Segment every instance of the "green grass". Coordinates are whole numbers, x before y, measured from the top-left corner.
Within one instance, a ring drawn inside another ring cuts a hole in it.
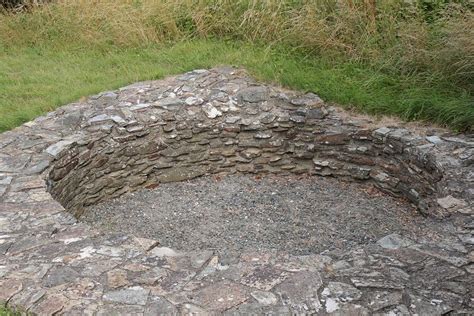
[[[278,83],[287,87],[317,93],[326,100],[367,113],[399,116],[407,120],[425,120],[448,126],[457,130],[473,130],[474,108],[472,95],[445,82],[419,76],[404,76],[386,73],[353,61],[335,63],[315,58],[306,58],[285,48],[274,49],[248,44],[206,40],[181,41],[172,45],[158,45],[144,48],[90,47],[86,49],[73,47],[56,48],[45,44],[39,48],[12,47],[0,49],[0,131],[6,131],[60,106],[98,92],[116,88],[136,81],[161,78],[166,75],[175,74],[198,68],[206,68],[222,65],[244,66],[259,80]]]
[[[21,315],[21,313],[13,311],[4,307],[0,306],[0,316],[17,316]]]

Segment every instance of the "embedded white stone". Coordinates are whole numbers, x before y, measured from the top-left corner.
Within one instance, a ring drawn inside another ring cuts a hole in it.
[[[213,119],[217,117],[222,116],[222,112],[220,111],[212,105],[208,103],[209,104],[207,104],[203,106],[203,110],[208,118],[209,118]]]

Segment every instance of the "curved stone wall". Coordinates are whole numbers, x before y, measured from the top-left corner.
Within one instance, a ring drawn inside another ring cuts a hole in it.
[[[437,136],[423,137],[404,128],[375,126],[367,119],[352,117],[327,105],[317,96],[310,93],[304,95],[258,84],[234,69],[220,69],[211,71],[197,71],[163,81],[137,84],[90,98],[85,104],[73,106],[75,110],[66,112],[66,120],[81,111],[88,113],[80,122],[80,132],[45,149],[55,157],[48,175],[49,192],[66,208],[78,216],[88,206],[120,195],[140,187],[151,187],[158,183],[185,180],[206,174],[225,173],[303,173],[344,178],[359,181],[370,181],[386,192],[407,198],[425,213],[439,215],[446,213],[436,200],[447,195],[472,196],[469,186],[463,183],[468,177],[472,156],[463,160],[461,155],[454,157],[444,149],[460,147],[463,155],[473,151],[464,140],[443,140]]]
[[[418,314],[440,315],[448,313],[472,314],[474,307],[471,293],[474,275],[473,178],[474,144],[470,135],[454,136],[445,131],[415,131],[397,124],[387,127],[379,126],[370,119],[356,116],[326,104],[313,94],[300,94],[256,83],[241,70],[222,68],[196,71],[163,80],[136,84],[68,105],[0,135],[0,304],[36,315],[116,314],[121,315],[207,315],[276,314],[281,315],[310,314]],[[370,182],[388,192],[408,198],[427,214],[438,216],[453,215],[443,220],[446,236],[419,236],[414,240],[392,232],[375,243],[357,246],[347,252],[329,248],[320,254],[295,256],[287,252],[261,249],[227,258],[208,250],[178,251],[160,246],[158,241],[116,232],[98,232],[70,214],[79,216],[87,206],[141,187],[153,187],[161,182],[176,181],[220,172],[271,173],[304,173]]]

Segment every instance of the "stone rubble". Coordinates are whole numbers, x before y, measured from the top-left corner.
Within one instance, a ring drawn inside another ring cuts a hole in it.
[[[64,106],[0,136],[0,301],[10,308],[42,315],[113,314],[281,314],[434,315],[450,313],[474,313],[473,287],[474,257],[472,237],[474,233],[473,208],[474,140],[466,136],[432,135],[428,138],[398,126],[376,126],[368,119],[345,115],[313,94],[302,94],[259,84],[247,76],[244,71],[231,68],[199,70],[162,80],[138,83]],[[121,234],[102,235],[75,219],[87,206],[116,197],[136,189],[170,181],[180,181],[203,175],[235,172],[321,175],[368,182],[389,193],[407,198],[424,214],[455,223],[459,235],[457,244],[421,243],[392,235],[382,238],[377,244],[354,249],[346,254],[331,251],[305,259],[280,252],[243,253],[235,260],[225,263],[211,251],[200,249],[187,253],[162,247],[152,240],[141,240]]]

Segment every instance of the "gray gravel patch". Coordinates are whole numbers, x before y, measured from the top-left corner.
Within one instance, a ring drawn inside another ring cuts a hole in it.
[[[372,244],[385,235],[396,233],[412,239],[433,241],[447,235],[442,231],[450,228],[430,219],[424,218],[416,212],[413,206],[404,201],[384,194],[368,185],[342,182],[336,179],[319,177],[275,176],[256,177],[244,175],[234,175],[221,177],[203,177],[184,182],[162,184],[152,190],[144,189],[89,208],[80,219],[103,231],[115,231],[158,240],[162,246],[183,250],[212,249],[220,253],[234,253],[251,250],[280,250],[294,254],[320,253],[325,250],[343,250],[359,245]]]

